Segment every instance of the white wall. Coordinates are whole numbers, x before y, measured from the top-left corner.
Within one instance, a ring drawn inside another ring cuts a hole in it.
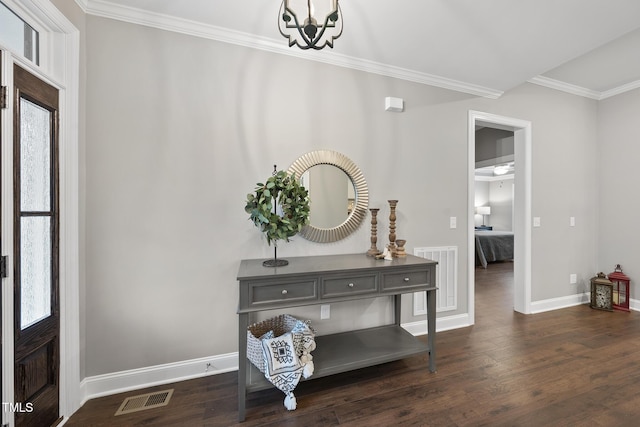
[[[514,197],[513,188],[514,180],[511,176],[506,178],[497,180],[488,180],[484,179],[475,181],[475,189],[474,206],[491,206],[491,214],[484,216],[477,214],[474,217],[474,225],[477,226],[483,225],[492,226],[494,231],[513,231],[513,207]]]
[[[87,16],[86,283],[86,325],[84,358],[89,376],[237,351],[236,310],[238,297],[236,275],[240,259],[269,257],[273,253],[243,212],[244,200],[255,184],[270,175],[274,163],[284,170],[299,156],[311,150],[332,149],[344,153],[360,166],[370,188],[370,207],[379,207],[379,244],[388,230],[388,199],[398,199],[397,238],[406,238],[408,253],[416,246],[459,246],[459,314],[466,312],[467,229],[449,229],[449,217],[457,216],[461,225],[474,207],[467,207],[467,121],[470,108],[533,122],[533,216],[542,216],[543,226],[533,231],[533,301],[576,294],[581,287],[567,283],[570,272],[590,278],[596,258],[596,121],[596,102],[527,83],[493,100],[404,81],[96,17]],[[373,301],[332,308],[332,320],[320,322],[311,309],[307,316],[322,330],[379,322],[388,318],[388,302]],[[366,224],[350,237],[334,244],[315,244],[299,238],[279,248],[279,257],[364,252],[370,247],[369,228]],[[385,113],[382,102],[387,95],[405,98],[405,113]],[[577,216],[577,227],[568,228],[568,216]],[[417,320],[405,310],[405,321]]]
[[[483,206],[490,206],[490,186],[488,181],[482,181],[476,180],[474,190],[474,207]],[[486,225],[490,225],[488,216],[483,216],[475,213],[474,218],[474,226]]]
[[[513,192],[514,178],[507,178],[490,182],[490,198],[491,214],[488,218],[489,224],[487,225],[492,225],[494,230],[499,231],[513,231]]]

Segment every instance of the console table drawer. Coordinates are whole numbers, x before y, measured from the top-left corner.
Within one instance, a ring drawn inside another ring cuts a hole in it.
[[[332,278],[326,278],[322,279],[322,283],[321,298],[347,297],[350,295],[360,295],[369,293],[373,294],[377,293],[378,287],[378,274],[373,274],[371,275],[347,277],[343,276]]]
[[[290,303],[316,300],[318,295],[317,288],[317,279],[310,279],[306,281],[268,283],[248,283],[248,305],[251,307],[262,306],[271,306],[276,307],[281,305],[290,306]]]
[[[429,284],[429,273],[426,269],[421,271],[394,273],[383,273],[382,278],[382,291],[397,291],[403,289],[410,289],[418,287],[424,287]]]

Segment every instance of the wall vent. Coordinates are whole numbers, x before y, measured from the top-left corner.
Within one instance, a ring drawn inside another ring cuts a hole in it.
[[[161,407],[167,405],[173,393],[174,389],[170,389],[168,390],[160,391],[126,398],[115,413],[115,416]]]
[[[414,255],[439,262],[436,268],[436,285],[438,288],[436,302],[437,312],[457,310],[457,278],[458,256],[458,250],[457,246],[448,246],[446,247],[424,247],[414,248]],[[414,316],[427,314],[426,296],[426,292],[416,292],[413,296],[414,307],[413,312]]]

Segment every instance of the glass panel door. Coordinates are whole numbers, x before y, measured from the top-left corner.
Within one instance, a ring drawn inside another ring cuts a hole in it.
[[[58,140],[58,90],[14,64],[14,142],[13,146],[14,174],[13,196],[14,200],[14,327],[14,402],[30,403],[35,410],[31,412],[18,412],[14,414],[16,427],[55,425],[59,419],[59,356],[60,320],[58,262],[59,237],[58,232],[59,215]]]
[[[51,315],[51,289],[52,285],[51,274],[51,222],[49,217],[22,217],[21,222],[21,280],[22,284],[21,291],[21,320],[20,324],[22,330],[46,318]]]
[[[20,326],[22,330],[51,315],[52,259],[51,234],[51,136],[52,112],[24,98],[20,98],[20,196],[21,216],[20,233],[21,255],[20,266],[21,288],[21,319]]]

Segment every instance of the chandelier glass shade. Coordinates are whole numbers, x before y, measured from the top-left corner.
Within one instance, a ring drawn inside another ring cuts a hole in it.
[[[281,34],[288,39],[290,47],[296,45],[303,50],[312,49],[319,50],[327,46],[333,48],[333,41],[342,35],[342,14],[337,0],[283,0],[280,10],[278,22]]]

